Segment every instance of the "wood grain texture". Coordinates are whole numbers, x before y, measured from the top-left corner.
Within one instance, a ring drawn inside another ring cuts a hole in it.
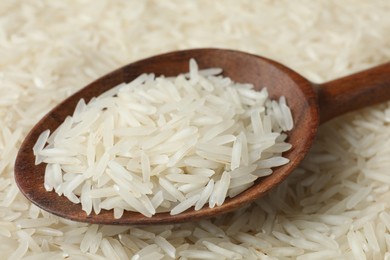
[[[368,106],[380,103],[390,99],[390,63],[386,63],[370,69],[360,72],[338,79],[322,84],[316,86],[315,88],[317,92],[320,109],[320,122],[323,123],[333,118],[348,112],[353,111]]]
[[[318,103],[321,107],[321,123],[341,113],[390,98],[389,93],[388,77],[380,77],[384,71],[389,71],[388,65],[383,69],[378,69],[327,83],[321,86],[314,85],[294,71],[274,61],[258,56],[233,50],[211,49],[195,49],[169,53],[156,56],[130,64],[112,72],[93,82],[58,105],[43,118],[30,132],[21,146],[15,162],[15,179],[22,193],[35,204],[45,210],[59,216],[77,221],[93,223],[125,225],[165,224],[192,221],[204,218],[208,218],[234,210],[262,196],[280,183],[296,168],[306,155],[315,137],[320,120]],[[102,211],[99,215],[92,214],[88,216],[82,211],[80,204],[74,204],[63,196],[59,196],[54,192],[47,192],[43,186],[45,164],[35,166],[32,148],[41,132],[49,128],[52,132],[62,123],[66,116],[71,115],[79,99],[83,98],[87,101],[101,94],[107,90],[123,82],[130,82],[142,73],[153,73],[157,75],[174,76],[188,71],[188,63],[190,58],[195,58],[200,68],[219,67],[224,69],[223,75],[231,78],[237,82],[254,84],[256,90],[267,87],[271,98],[275,99],[284,94],[292,111],[295,126],[293,130],[288,133],[288,140],[294,147],[283,155],[291,160],[289,164],[276,169],[272,175],[260,179],[251,187],[234,198],[228,200],[221,206],[210,209],[207,206],[198,211],[190,210],[171,217],[169,213],[157,214],[150,218],[134,212],[125,212],[122,218],[114,219],[112,211]],[[367,78],[372,78],[357,88],[353,81]],[[340,83],[344,83],[342,87],[338,87]],[[359,100],[358,104],[353,102]]]

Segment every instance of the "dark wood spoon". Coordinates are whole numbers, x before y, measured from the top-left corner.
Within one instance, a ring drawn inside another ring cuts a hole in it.
[[[22,144],[16,159],[15,168],[15,179],[22,193],[35,204],[45,210],[59,216],[77,221],[92,223],[127,225],[131,224],[161,224],[185,222],[216,216],[234,210],[262,196],[283,181],[299,164],[308,152],[316,135],[319,125],[337,116],[353,110],[385,101],[390,99],[390,62],[371,69],[323,84],[314,84],[292,70],[274,61],[254,55],[238,51],[218,49],[195,49],[174,52],[160,55],[139,61],[123,67],[93,82],[64,101],[57,106],[35,125]],[[238,82],[247,83],[253,83],[257,90],[266,86],[273,100],[284,94],[292,111],[295,128],[288,133],[288,141],[293,145],[292,149],[283,155],[291,160],[287,165],[277,168],[272,175],[260,179],[251,187],[232,199],[227,199],[222,206],[209,209],[207,205],[197,212],[191,209],[178,215],[172,216],[168,213],[157,214],[150,218],[134,212],[125,212],[122,218],[115,220],[112,211],[102,211],[99,215],[92,214],[88,216],[82,210],[80,204],[74,204],[63,196],[59,196],[54,192],[47,192],[44,187],[44,163],[35,167],[32,148],[41,132],[49,128],[52,132],[62,123],[67,115],[71,115],[79,99],[84,98],[86,101],[123,82],[129,82],[142,73],[154,73],[158,75],[174,76],[188,71],[188,62],[190,58],[195,58],[200,68],[219,67],[223,68],[223,74]]]

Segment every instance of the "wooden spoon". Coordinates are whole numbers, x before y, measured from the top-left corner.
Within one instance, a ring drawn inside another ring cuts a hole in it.
[[[142,60],[123,67],[93,82],[58,105],[43,118],[31,131],[22,144],[16,159],[15,168],[15,179],[22,193],[35,204],[45,210],[59,216],[81,222],[124,225],[131,224],[161,224],[185,222],[216,216],[231,211],[251,202],[265,194],[284,180],[299,164],[308,152],[313,142],[319,125],[341,114],[390,99],[390,62],[365,71],[320,85],[312,83],[294,71],[274,61],[254,55],[238,51],[217,49],[195,49],[169,53]],[[195,58],[200,68],[219,67],[223,68],[223,74],[237,82],[246,83],[253,83],[257,90],[267,86],[271,98],[275,99],[284,95],[292,111],[295,128],[288,133],[288,140],[294,147],[283,155],[291,160],[287,165],[278,168],[269,176],[260,179],[251,187],[232,199],[227,199],[222,206],[211,208],[207,205],[200,211],[188,210],[178,215],[172,216],[168,213],[159,213],[150,218],[134,212],[125,212],[122,218],[114,219],[112,211],[103,211],[97,215],[93,214],[89,215],[82,211],[80,204],[74,204],[63,196],[59,196],[54,192],[47,192],[44,187],[44,164],[36,166],[32,148],[41,132],[49,128],[52,132],[63,122],[67,115],[71,115],[79,99],[83,98],[87,101],[94,97],[123,82],[129,82],[143,73],[154,73],[158,75],[174,76],[188,71],[188,63],[190,58]]]

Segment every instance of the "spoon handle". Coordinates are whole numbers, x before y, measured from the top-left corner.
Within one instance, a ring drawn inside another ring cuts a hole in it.
[[[323,123],[335,117],[351,111],[359,109],[368,106],[383,102],[390,99],[390,62],[357,73],[315,86],[317,92],[320,111],[320,123]]]

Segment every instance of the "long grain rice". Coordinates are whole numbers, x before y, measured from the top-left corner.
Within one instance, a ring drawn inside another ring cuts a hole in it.
[[[209,77],[204,77],[195,60],[191,59],[189,63],[189,76],[180,75],[172,79],[145,74],[126,84],[121,84],[87,103],[81,99],[76,107],[72,117],[56,130],[52,138],[47,130],[40,135],[33,149],[37,161],[47,163],[44,186],[48,192],[54,190],[60,195],[64,195],[74,203],[81,203],[83,210],[88,214],[99,212],[99,208],[114,209],[114,218],[120,218],[125,210],[137,210],[148,217],[169,207],[173,216],[195,206],[196,211],[208,203],[210,207],[221,206],[227,197],[233,197],[251,186],[257,178],[266,176],[272,173],[272,168],[282,166],[290,161],[280,155],[292,146],[284,142],[285,137],[279,129],[292,130],[292,116],[283,96],[278,102],[269,100],[266,88],[257,93],[250,84],[237,84],[228,79],[229,86],[220,87],[225,78],[207,73]],[[199,169],[211,164],[206,161],[212,162],[212,175],[201,177],[188,168]],[[265,114],[269,114],[270,120],[276,122],[267,133],[262,128]],[[247,116],[253,108],[258,112],[251,122],[258,125],[254,128],[245,125]],[[196,100],[186,94],[182,84],[187,84],[198,94]],[[165,99],[162,103],[155,97],[144,100],[149,91],[155,91],[158,96],[164,95]],[[133,116],[140,124],[126,123],[127,117],[123,117],[123,111]],[[231,175],[241,173],[241,178],[231,183]],[[87,145],[86,149],[81,146],[76,151],[69,148],[85,143],[86,139]],[[225,109],[227,101],[235,104],[227,106],[230,112],[226,117]],[[262,159],[263,149],[267,149],[267,159]],[[189,105],[184,104],[177,106],[184,100],[191,100]],[[161,195],[155,198],[152,189]],[[263,144],[263,139],[271,141],[265,146]],[[56,138],[67,142],[53,142]],[[209,184],[210,180],[215,180],[215,185]],[[210,145],[211,141],[221,145]],[[176,87],[173,83],[181,81]],[[186,164],[189,158],[190,164]]]
[[[164,237],[176,250],[176,258],[183,257],[185,251],[207,253],[223,258],[206,247],[203,241],[234,252],[247,259],[390,259],[389,178],[390,106],[388,102],[344,116],[321,126],[318,137],[303,164],[285,182],[282,192],[275,189],[271,194],[240,210],[208,221],[151,227],[138,227],[149,233],[143,237],[129,234],[134,227],[118,227],[100,225],[88,249],[80,248],[81,242],[91,226],[53,216],[31,204],[19,193],[13,178],[13,162],[22,140],[32,126],[59,102],[93,80],[122,65],[152,55],[172,50],[213,46],[240,50],[262,55],[282,62],[318,84],[388,61],[390,57],[389,46],[390,2],[381,0],[327,1],[231,1],[227,3],[218,1],[135,1],[109,2],[104,0],[69,2],[41,0],[37,1],[1,0],[0,5],[0,244],[3,259],[113,259],[115,255],[104,256],[106,240],[120,258],[169,259],[169,255],[156,243],[150,234]],[[101,141],[101,135],[92,135],[85,140],[73,138],[72,142],[86,142],[70,146],[62,135],[81,119],[79,115],[85,108],[81,101],[74,119],[66,118],[64,130],[52,133],[48,143],[61,143],[72,153],[88,149],[88,165],[93,165],[101,156],[100,152],[93,154],[95,144]],[[290,245],[291,238],[282,226],[287,218],[304,236],[308,230],[314,230],[327,238],[319,251],[311,251]],[[192,174],[210,177],[219,164],[197,156],[186,159],[187,164],[201,169],[190,169]],[[133,114],[121,112],[121,117],[131,128],[116,129],[118,136],[127,137],[126,131],[139,127],[148,120],[138,112]],[[272,245],[260,251],[252,245],[238,241],[235,235],[240,232],[260,237]],[[255,116],[264,112],[259,111],[248,114],[249,128],[258,133],[269,133],[273,124],[267,115],[262,125],[257,127]],[[160,96],[154,91],[139,93],[144,99],[163,103],[171,95],[176,96],[170,87],[164,86],[169,93]],[[213,68],[203,71],[199,70],[200,75],[225,87],[230,84],[229,79],[219,80],[214,75],[222,72]],[[226,135],[204,142],[219,146],[231,145],[236,138]],[[126,146],[135,145],[137,141],[130,141],[111,148],[109,156],[116,153],[125,156]],[[183,78],[177,80],[191,97],[200,96]],[[167,164],[167,157],[149,157],[151,164]],[[154,131],[152,127],[134,130],[142,136],[148,136]],[[118,164],[140,170],[139,157],[128,165]],[[291,212],[283,211],[277,204],[281,200],[291,208]],[[205,109],[187,98],[182,104],[196,105],[207,114]],[[159,117],[157,127],[167,124],[168,118]],[[220,101],[214,98],[205,100],[217,108]],[[240,93],[248,101],[246,86],[240,86]],[[81,169],[68,164],[67,169],[74,174]],[[160,166],[151,171],[152,176],[164,171]],[[337,204],[337,213],[329,214],[325,212]],[[151,82],[151,76],[145,76],[137,82]],[[239,230],[233,228],[232,233],[225,232],[234,224]],[[375,252],[376,248],[374,235],[381,251]],[[170,126],[181,123],[178,117]],[[95,197],[92,204],[97,211],[97,202]],[[99,190],[108,180],[101,180]],[[362,199],[361,190],[369,194]],[[32,238],[36,244],[29,247]],[[203,118],[200,123],[211,122]],[[247,136],[248,144],[254,140]],[[140,191],[151,189],[143,186]],[[213,114],[216,123],[220,120]],[[106,136],[106,145],[111,145]],[[165,109],[175,109],[175,105]],[[64,153],[60,157],[70,156]]]

